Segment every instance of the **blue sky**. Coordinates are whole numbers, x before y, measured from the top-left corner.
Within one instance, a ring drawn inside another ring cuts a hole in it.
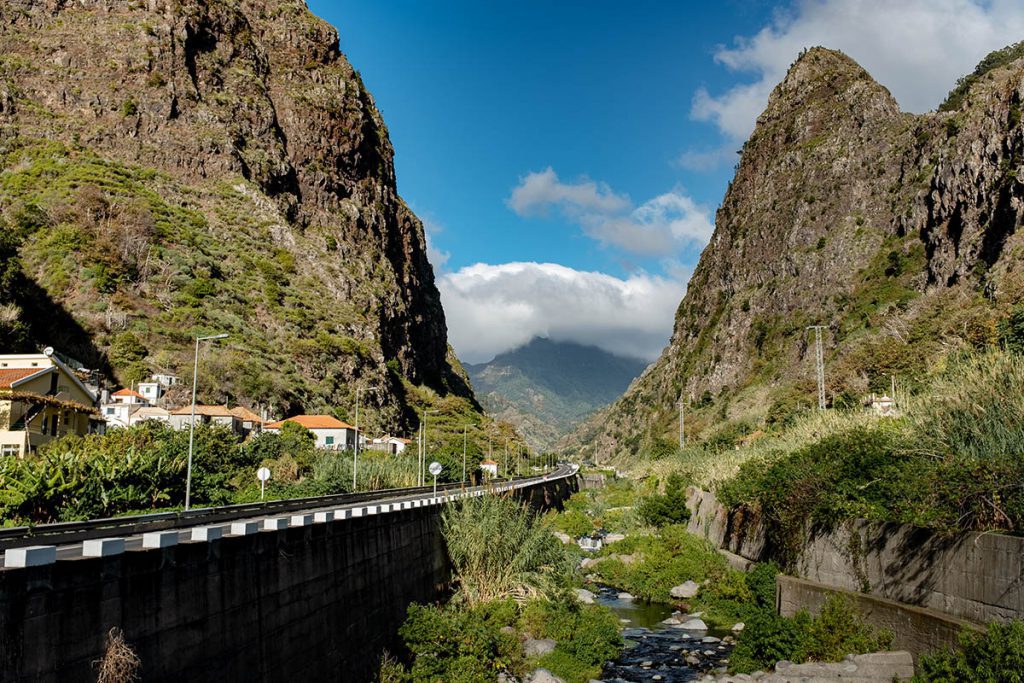
[[[674,310],[685,290],[685,283],[711,233],[715,209],[721,201],[740,147],[769,93],[802,47],[818,44],[843,49],[860,62],[912,112],[933,109],[956,80],[990,50],[1024,37],[1024,10],[1012,0],[804,0],[788,3],[730,0],[714,2],[475,0],[309,0],[310,9],[339,28],[342,49],[360,73],[383,113],[395,147],[399,192],[425,222],[454,346],[464,359],[478,362],[538,335],[594,343],[616,352],[652,359],[669,338]]]

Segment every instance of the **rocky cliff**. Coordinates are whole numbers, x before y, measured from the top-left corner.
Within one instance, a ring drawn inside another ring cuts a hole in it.
[[[474,401],[447,344],[445,320],[426,252],[422,225],[398,196],[387,128],[358,74],[340,51],[338,33],[296,0],[7,0],[0,10],[0,192],[8,257],[0,292],[7,299],[0,320],[7,347],[52,344],[93,367],[109,367],[123,383],[155,370],[189,375],[190,339],[195,332],[229,332],[232,338],[210,353],[206,398],[273,407],[275,412],[351,406],[355,383],[369,388],[366,401],[382,408],[382,427],[399,428],[413,418],[406,408],[411,387]]]
[[[1024,69],[1020,45],[988,59],[940,112],[918,115],[902,113],[890,93],[844,54],[818,47],[802,54],[775,89],[749,140],[744,144],[736,172],[716,216],[716,230],[695,271],[679,309],[670,346],[618,402],[579,431],[569,443],[600,459],[640,452],[662,438],[675,438],[678,400],[690,404],[692,435],[707,434],[733,419],[774,424],[816,404],[813,342],[807,326],[824,325],[828,401],[833,405],[856,404],[869,392],[887,390],[892,382],[910,386],[949,351],[993,343],[999,318],[1022,296],[1021,239],[1017,232],[1024,209],[1024,128],[1021,124]]]

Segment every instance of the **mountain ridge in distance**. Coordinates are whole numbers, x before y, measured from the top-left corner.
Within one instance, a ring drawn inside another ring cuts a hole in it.
[[[646,368],[647,361],[615,355],[594,346],[537,337],[524,345],[497,355],[492,361],[476,364],[465,364],[476,394],[486,410],[496,418],[508,421],[515,425],[534,448],[551,448],[561,438],[595,411],[617,399]]]

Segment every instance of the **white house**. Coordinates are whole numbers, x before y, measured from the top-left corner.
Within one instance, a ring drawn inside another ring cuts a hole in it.
[[[163,396],[167,389],[180,383],[180,379],[176,376],[163,374],[157,374],[152,376],[150,380],[138,384],[138,392],[145,397],[150,404],[154,404]]]
[[[277,422],[273,422],[263,425],[264,432],[279,433],[285,422],[292,422],[303,426],[314,435],[317,448],[328,450],[351,450],[355,448],[356,440],[356,431],[354,427],[329,415],[297,415]]]
[[[498,463],[495,461],[490,459],[486,459],[480,463],[480,467],[485,476],[490,477],[497,477],[498,473]]]
[[[164,387],[156,381],[148,381],[138,383],[138,391],[146,400],[149,404],[155,404],[163,395],[164,391]]]
[[[126,402],[114,402],[106,403],[101,406],[101,413],[108,429],[124,428],[130,426],[132,413],[143,407],[141,404]]]
[[[95,407],[97,397],[70,368],[50,348],[41,354],[0,354],[0,456],[24,456],[35,452],[39,446],[55,438],[69,434],[81,435],[95,431],[98,425]]]
[[[129,389],[123,388],[111,394],[111,403],[127,404],[132,405],[145,405],[149,403],[145,396],[139,393]]]
[[[398,455],[403,453],[408,446],[412,444],[412,440],[385,434],[383,437],[373,439],[369,447],[372,450],[383,451],[393,455]]]

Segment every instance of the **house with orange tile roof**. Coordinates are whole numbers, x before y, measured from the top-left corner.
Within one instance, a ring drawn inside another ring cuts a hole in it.
[[[137,405],[145,405],[151,403],[143,395],[131,389],[123,388],[110,394],[111,403],[115,403]]]
[[[497,477],[498,473],[498,463],[491,459],[485,459],[480,464],[481,471],[486,475],[490,477]]]
[[[131,389],[123,388],[109,395],[108,399],[99,408],[108,429],[126,428],[132,424],[131,417],[139,408],[149,405],[149,401],[141,394]]]
[[[264,431],[271,433],[280,433],[285,423],[291,422],[303,426],[314,435],[317,448],[328,450],[354,450],[357,436],[356,430],[352,425],[328,415],[296,415],[280,421],[263,424]]]
[[[195,424],[219,425],[228,428],[240,437],[244,438],[263,429],[263,422],[258,416],[247,409],[238,407],[229,409],[228,407],[219,405],[195,405]],[[169,422],[172,428],[180,430],[189,428],[192,422],[193,407],[189,404],[169,411]]]
[[[0,456],[12,456],[23,457],[34,452],[43,444],[58,437],[70,434],[82,435],[100,430],[101,425],[96,407],[98,396],[67,366],[48,348],[46,353],[0,355]]]

